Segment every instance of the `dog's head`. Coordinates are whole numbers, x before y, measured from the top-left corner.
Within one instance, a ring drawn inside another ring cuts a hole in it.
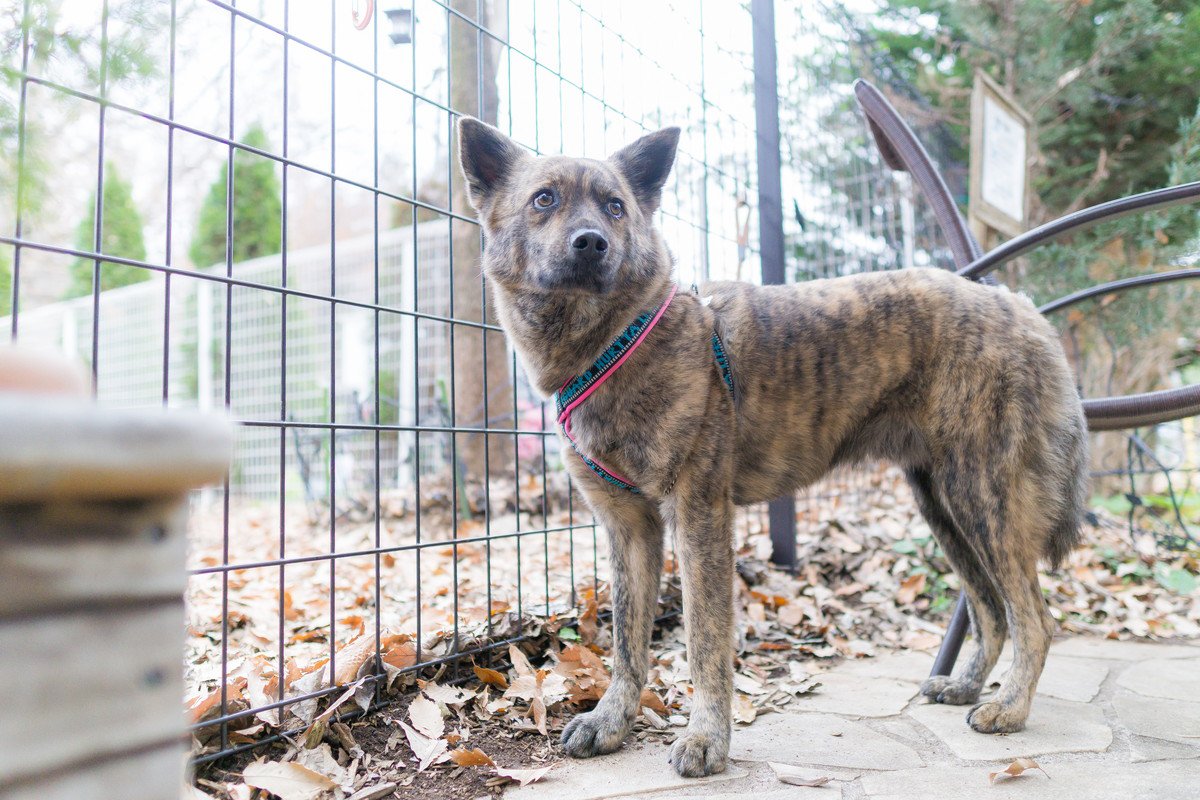
[[[608,293],[617,288],[644,283],[668,268],[660,237],[653,225],[653,214],[660,204],[662,188],[672,168],[679,136],[679,128],[667,128],[641,138],[603,161],[559,156],[535,157],[492,126],[467,116],[458,122],[459,155],[471,204],[476,208],[488,240],[483,267],[489,278],[514,290]]]

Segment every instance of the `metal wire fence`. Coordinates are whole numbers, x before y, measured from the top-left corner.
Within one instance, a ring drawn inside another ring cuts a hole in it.
[[[530,614],[547,618],[594,600],[605,572],[602,534],[565,477],[547,408],[530,389],[492,314],[477,262],[482,243],[452,157],[454,121],[466,113],[494,123],[533,151],[602,157],[638,135],[666,124],[684,125],[683,143],[659,218],[685,284],[719,278],[758,279],[751,15],[740,3],[651,0],[634,5],[561,0],[398,0],[394,3],[180,0],[161,5],[107,0],[95,8],[94,64],[42,58],[54,27],[23,26],[11,85],[17,180],[3,201],[0,262],[12,265],[4,337],[58,347],[89,362],[100,400],[119,405],[225,409],[239,424],[234,465],[225,484],[196,497],[191,534],[189,681],[210,710],[193,728],[206,736],[205,760],[236,751],[257,718],[285,731],[315,699],[342,690],[339,668],[351,643],[366,643],[379,676],[479,659],[525,635]],[[792,280],[949,261],[928,212],[903,177],[882,166],[849,94],[853,73],[817,63],[781,64],[785,219]],[[844,474],[801,495],[801,533],[815,533],[832,516],[894,489],[876,469]],[[843,15],[809,8],[779,12],[779,36],[853,64]],[[128,177],[146,235],[140,251],[110,235],[119,220],[109,189]],[[135,28],[149,65],[137,82],[108,65]],[[63,214],[31,213],[20,195],[36,182],[55,187]],[[204,262],[195,246],[207,212],[220,257]],[[400,636],[414,642],[407,658],[391,664],[384,650]],[[742,527],[762,529],[763,509],[742,511]],[[24,0],[24,16],[36,16],[38,2]],[[81,276],[86,290],[63,300]]]
[[[299,707],[340,689],[339,667],[349,643],[366,640],[379,657],[397,634],[418,643],[402,671],[478,658],[523,636],[526,616],[570,609],[604,577],[595,523],[568,483],[545,407],[529,388],[493,317],[477,262],[482,238],[465,199],[453,153],[454,120],[467,113],[497,125],[533,151],[603,157],[643,132],[682,123],[684,139],[659,220],[677,258],[681,283],[757,274],[753,222],[743,224],[754,181],[749,13],[724,2],[604,4],[557,0],[414,0],[312,3],[176,0],[159,5],[111,0],[98,4],[78,61],[51,57],[54,22],[41,26],[44,3],[26,1],[11,75],[17,178],[5,200],[0,262],[12,266],[3,329],[10,340],[54,346],[88,361],[99,400],[117,405],[222,408],[239,424],[234,464],[225,485],[196,497],[191,534],[189,682],[212,709],[193,725],[211,759],[237,750],[256,716],[284,730]],[[37,183],[52,187],[86,224],[31,211],[20,195]],[[145,234],[139,248],[116,235],[125,213],[111,195],[123,183]],[[139,77],[116,57],[137,43],[146,59]],[[195,243],[206,235],[217,243],[209,262]],[[40,136],[67,125],[70,137]]]

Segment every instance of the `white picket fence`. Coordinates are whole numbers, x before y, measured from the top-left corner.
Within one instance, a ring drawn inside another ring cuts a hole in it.
[[[411,312],[449,316],[449,225],[441,219],[379,233],[287,253],[234,263],[230,275],[248,286],[175,275],[154,272],[148,281],[100,293],[96,370],[99,401],[116,407],[152,407],[166,405],[213,411],[227,406],[232,417],[247,424],[239,427],[230,487],[240,494],[265,498],[279,493],[281,482],[281,445],[288,494],[327,492],[331,435],[320,423],[373,423],[377,347],[381,420],[403,426],[446,425],[438,394],[449,381],[449,323],[415,318]],[[93,297],[87,296],[19,312],[19,340],[56,347],[91,364],[93,349]],[[340,430],[335,434],[338,483],[360,489],[374,484],[376,432]],[[379,433],[380,485],[403,485],[412,479],[416,435],[407,431]],[[421,433],[421,473],[444,469],[448,450],[446,434]],[[285,267],[288,289],[383,307],[386,311],[283,293],[265,287],[282,287]],[[319,424],[313,427],[259,425],[283,420]],[[224,277],[224,264],[203,271]],[[519,380],[518,393],[529,398],[527,386]],[[12,320],[3,317],[0,330],[8,330]]]

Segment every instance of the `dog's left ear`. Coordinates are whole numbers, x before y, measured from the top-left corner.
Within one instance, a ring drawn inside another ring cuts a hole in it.
[[[670,127],[642,137],[612,155],[610,159],[624,175],[634,192],[639,206],[649,214],[657,210],[660,202],[662,189],[673,165],[680,135],[679,127]]]

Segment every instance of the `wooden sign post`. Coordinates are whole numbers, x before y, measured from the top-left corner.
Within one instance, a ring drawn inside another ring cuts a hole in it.
[[[1007,91],[983,72],[976,71],[972,96],[970,136],[970,179],[968,220],[972,231],[987,251],[998,245],[997,234],[1012,237],[1024,232],[1027,227],[1029,193],[1028,189],[1029,155],[1032,151],[1032,118]]]

